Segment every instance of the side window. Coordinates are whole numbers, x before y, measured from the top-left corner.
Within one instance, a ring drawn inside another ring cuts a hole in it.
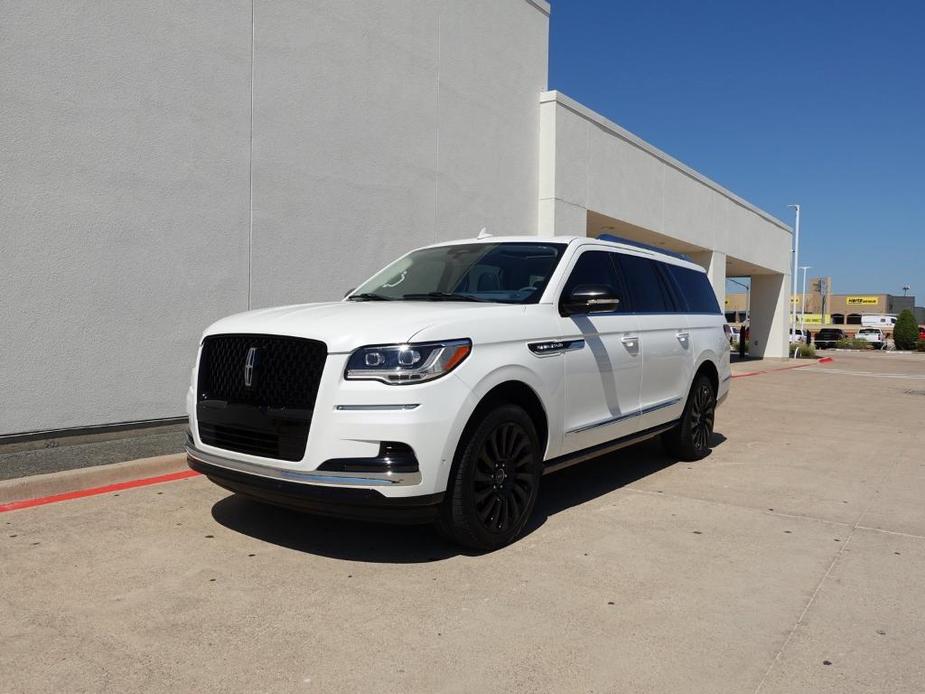
[[[705,273],[679,266],[666,264],[666,268],[673,278],[688,307],[688,312],[702,314],[717,314],[721,313],[715,292]]]
[[[623,297],[624,291],[617,275],[613,261],[614,254],[606,251],[586,251],[580,255],[563,288],[562,295],[564,296],[576,286],[585,285],[605,285],[611,287],[622,300],[617,311],[623,312],[627,311],[627,303]]]
[[[619,254],[618,262],[622,270],[623,279],[631,295],[633,310],[639,313],[663,313],[675,311],[674,303],[667,287],[662,279],[656,262],[648,258],[624,254]]]

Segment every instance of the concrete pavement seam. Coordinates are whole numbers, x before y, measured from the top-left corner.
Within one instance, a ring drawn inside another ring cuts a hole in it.
[[[719,505],[729,508],[754,511],[763,514],[798,520],[805,520],[812,521],[829,525],[852,528],[852,523],[845,521],[838,521],[806,515],[796,514],[791,514],[775,511],[770,511],[750,506],[741,505],[719,500],[699,497],[676,494],[668,494],[630,487],[624,487],[629,491],[642,494],[646,494],[660,497],[699,501],[703,503]]]
[[[802,623],[807,613],[814,603],[824,584],[849,545],[854,536],[855,531],[859,528],[861,521],[873,505],[881,487],[888,478],[899,465],[898,458],[883,475],[871,494],[868,504],[861,510],[846,539],[840,546],[824,574],[816,586],[809,600],[778,651],[766,670],[764,675],[755,690],[754,694],[758,694],[764,686],[771,673]]]

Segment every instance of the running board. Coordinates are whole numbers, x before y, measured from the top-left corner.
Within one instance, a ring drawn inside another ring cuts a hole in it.
[[[607,442],[552,459],[544,463],[543,475],[548,474],[605,454],[633,445],[652,438],[673,428],[680,424],[680,419]]]

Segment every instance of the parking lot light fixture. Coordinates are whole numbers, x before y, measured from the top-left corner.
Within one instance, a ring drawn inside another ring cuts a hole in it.
[[[800,327],[801,333],[805,340],[805,310],[806,306],[805,304],[806,286],[807,270],[813,266],[801,266],[800,268],[803,272],[802,290],[801,297],[801,318]]]
[[[800,223],[800,204],[790,204],[787,206],[795,210],[794,238],[793,243],[793,271],[792,284],[791,307],[791,328],[796,329],[796,306],[793,300],[797,293],[797,276],[799,268],[799,245]],[[795,351],[794,357],[797,355]]]

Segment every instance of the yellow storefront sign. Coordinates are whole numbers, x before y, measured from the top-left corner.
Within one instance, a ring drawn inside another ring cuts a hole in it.
[[[846,299],[846,305],[878,305],[880,301],[878,296],[848,296]]]
[[[828,313],[824,316],[820,314],[807,313],[798,315],[798,323],[801,321],[808,325],[814,325],[831,324],[831,317]]]

